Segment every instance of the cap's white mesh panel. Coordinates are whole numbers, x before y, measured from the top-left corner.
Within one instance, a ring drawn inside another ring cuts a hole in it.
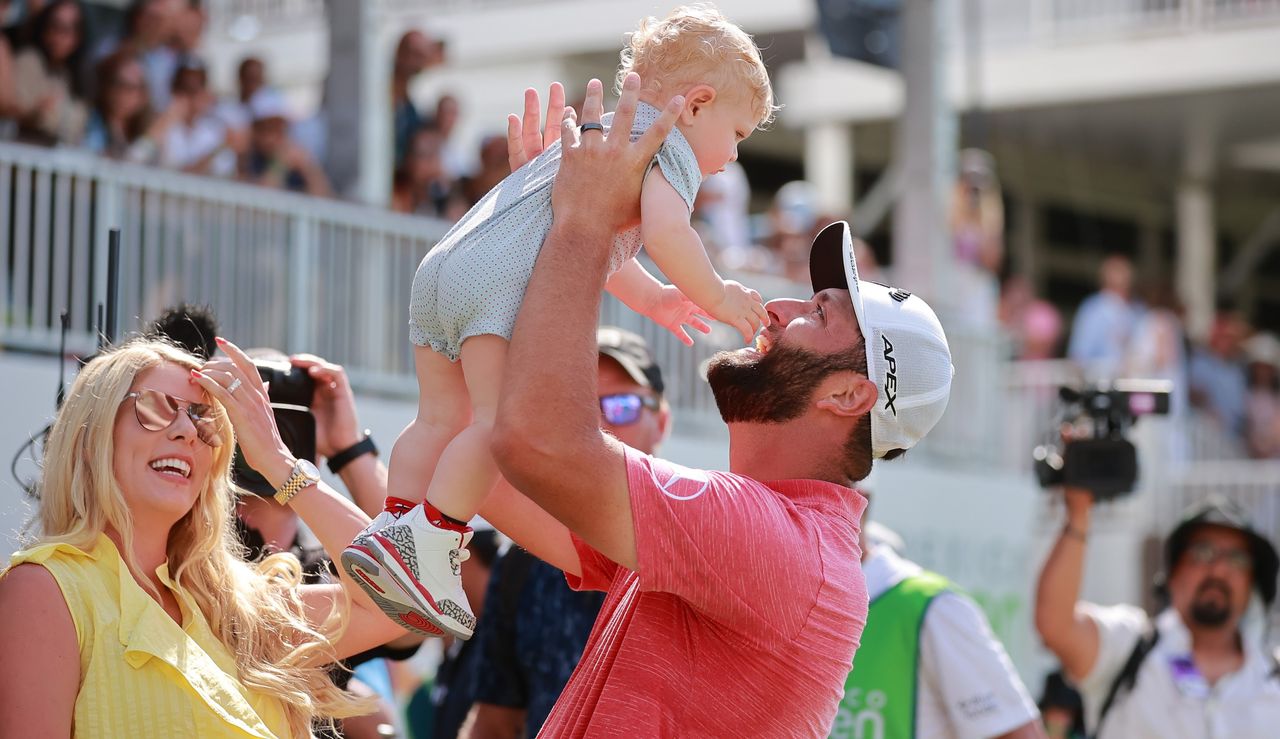
[[[872,343],[869,349],[870,377],[877,384],[879,397],[872,416],[873,455],[879,457],[892,449],[912,447],[936,424],[946,407],[953,371],[945,336],[933,312],[919,297],[911,296],[903,299],[891,297],[889,289],[876,284],[863,282],[862,287],[865,315],[864,334]]]

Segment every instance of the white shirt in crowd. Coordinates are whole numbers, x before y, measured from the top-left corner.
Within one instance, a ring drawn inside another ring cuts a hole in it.
[[[163,146],[162,165],[174,169],[183,169],[196,163],[211,153],[217,152],[210,163],[208,174],[220,177],[229,177],[234,174],[236,161],[234,151],[222,148],[226,137],[226,125],[215,116],[202,116],[189,126],[183,123],[171,126],[167,132]]]
[[[943,739],[983,739],[1001,735],[1039,718],[1039,713],[999,640],[995,638],[984,614],[970,598],[956,592],[944,592],[936,597],[927,609],[921,631],[917,695],[916,736]],[[921,571],[919,566],[901,557],[888,547],[877,546],[862,565],[869,596],[872,600],[904,579]]]
[[[1210,687],[1191,662],[1191,636],[1177,612],[1169,608],[1155,618],[1160,637],[1139,668],[1133,688],[1127,695],[1117,698],[1097,735],[1102,739],[1272,739],[1280,735],[1280,678],[1272,674],[1276,664],[1263,648],[1260,601],[1254,604],[1242,632],[1245,661],[1241,670],[1224,677]],[[1087,724],[1091,730],[1097,728],[1098,716],[1109,689],[1152,621],[1142,609],[1130,605],[1102,606],[1086,603],[1081,606],[1097,625],[1099,636],[1099,653],[1092,670],[1076,686],[1083,697]]]

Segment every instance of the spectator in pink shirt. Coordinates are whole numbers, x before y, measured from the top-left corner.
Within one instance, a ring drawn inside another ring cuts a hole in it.
[[[563,569],[572,587],[608,592],[578,668],[542,729],[540,736],[685,736],[826,737],[867,616],[867,594],[859,563],[859,519],[866,501],[850,487],[869,473],[874,458],[893,458],[922,438],[945,410],[952,371],[948,346],[935,316],[923,300],[904,291],[858,281],[847,223],[833,224],[817,236],[810,260],[814,298],[769,302],[770,323],[752,347],[716,355],[707,374],[730,436],[730,472],[690,469],[637,452],[600,431],[594,339],[612,234],[638,219],[638,192],[650,161],[676,118],[673,104],[636,143],[569,119],[562,129],[564,159],[553,190],[555,219],[529,283],[511,343],[510,366],[494,431],[494,456],[510,485],[491,495],[482,515],[540,558]],[[554,140],[538,136],[537,96],[527,93],[526,118],[508,124],[513,168]],[[628,77],[612,125],[629,132],[639,89],[639,77]],[[581,119],[594,125],[603,115],[601,85],[590,83]],[[548,110],[548,121],[561,120],[560,110]]]

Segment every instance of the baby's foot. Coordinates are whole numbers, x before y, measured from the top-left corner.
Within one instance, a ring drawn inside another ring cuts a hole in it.
[[[434,507],[425,503],[405,513],[384,528],[374,532],[367,540],[367,547],[383,571],[410,600],[414,616],[423,616],[428,623],[412,627],[427,634],[425,627],[436,628],[463,640],[469,639],[474,631],[476,620],[463,589],[460,574],[461,563],[470,556],[466,547],[472,536],[472,528],[448,522]]]
[[[416,505],[412,502],[388,496],[385,509],[363,530],[359,533],[341,555],[341,564],[352,581],[359,585],[389,618],[411,630],[429,636],[443,636],[443,632],[432,623],[418,606],[418,601],[406,593],[377,558],[371,544],[373,535],[398,520]]]

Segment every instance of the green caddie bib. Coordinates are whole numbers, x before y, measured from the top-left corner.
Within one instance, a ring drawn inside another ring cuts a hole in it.
[[[951,582],[932,572],[922,572],[905,579],[887,590],[869,604],[867,620],[855,658],[855,664],[846,681],[844,694],[830,735],[832,739],[914,739],[918,677],[919,638],[925,614],[931,602],[938,594],[952,589]]]

